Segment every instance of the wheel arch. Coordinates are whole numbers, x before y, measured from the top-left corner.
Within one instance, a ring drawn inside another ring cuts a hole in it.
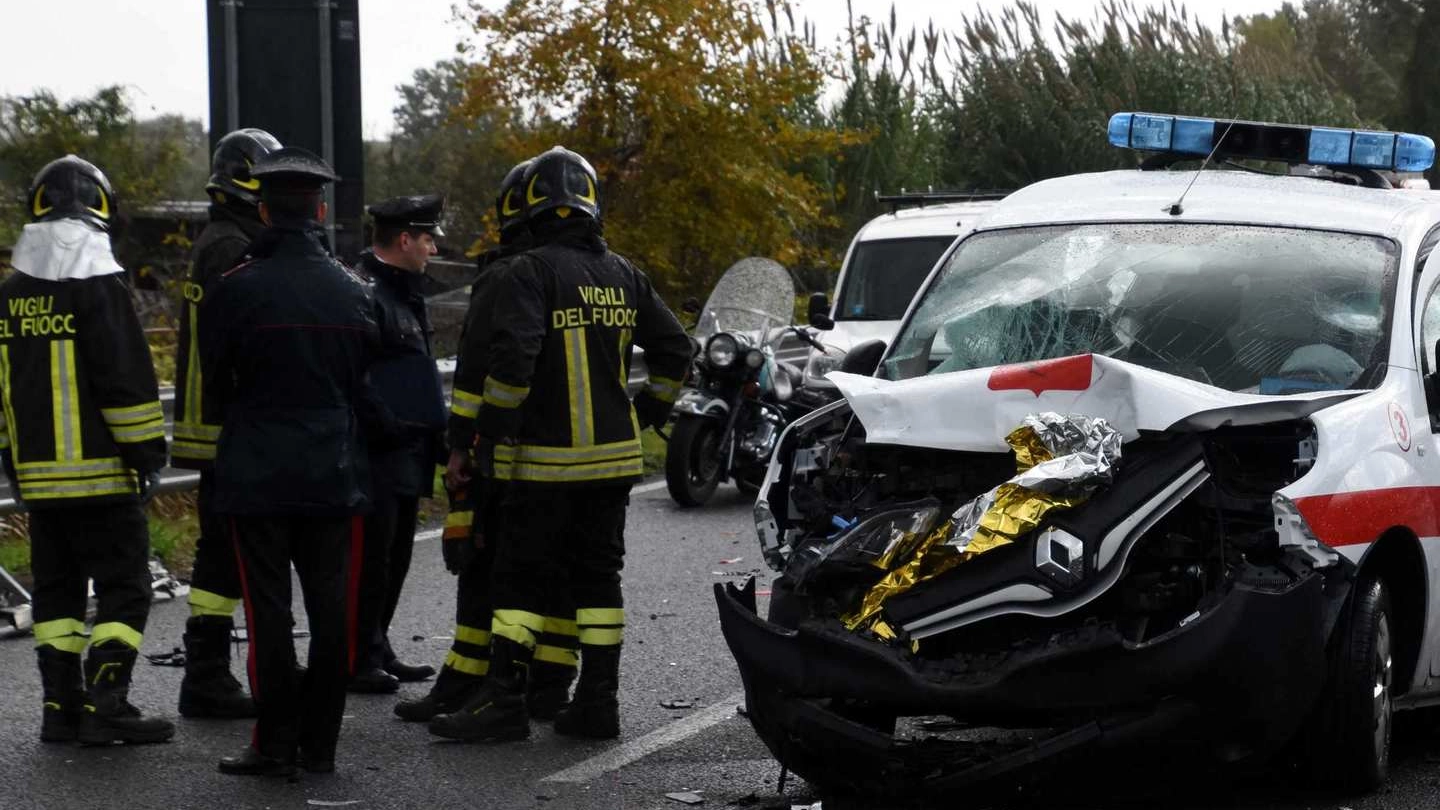
[[[1418,538],[1408,527],[1394,527],[1382,534],[1366,552],[1360,563],[1356,579],[1361,582],[1371,578],[1383,579],[1389,591],[1396,663],[1395,672],[1395,694],[1405,694],[1412,688],[1423,644],[1428,605],[1428,566]]]

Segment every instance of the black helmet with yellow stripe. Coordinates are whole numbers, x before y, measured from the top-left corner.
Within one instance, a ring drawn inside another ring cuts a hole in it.
[[[502,238],[513,235],[524,222],[524,201],[525,197],[524,182],[526,171],[534,160],[528,159],[517,164],[508,171],[502,182],[496,200],[497,221]]]
[[[31,220],[38,222],[65,219],[79,219],[102,231],[108,231],[117,214],[117,203],[111,184],[102,171],[86,160],[70,154],[46,164],[35,176],[28,196]]]
[[[214,201],[221,204],[239,202],[249,206],[259,206],[261,181],[251,176],[251,169],[261,158],[281,148],[279,141],[272,135],[264,130],[256,128],[245,128],[228,133],[218,141],[212,157],[212,174],[205,188]]]
[[[564,219],[578,213],[596,219],[600,216],[598,197],[598,179],[594,169],[584,157],[561,146],[556,146],[533,159],[523,175],[525,199],[525,219],[532,222],[539,218],[558,217]]]

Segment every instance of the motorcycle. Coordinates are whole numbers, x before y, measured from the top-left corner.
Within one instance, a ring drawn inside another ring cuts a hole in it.
[[[722,481],[733,479],[742,493],[757,493],[780,434],[789,423],[824,403],[816,401],[801,388],[803,369],[776,357],[778,346],[788,334],[813,347],[820,345],[806,329],[791,325],[794,297],[793,281],[784,267],[770,259],[750,258],[739,261],[724,273],[702,308],[692,338],[696,352],[689,385],[677,399],[665,468],[668,491],[678,504],[689,507],[704,505]]]

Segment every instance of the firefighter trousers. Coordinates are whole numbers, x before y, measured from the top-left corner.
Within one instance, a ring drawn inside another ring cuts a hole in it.
[[[579,645],[620,646],[624,622],[621,576],[624,553],[624,526],[630,484],[567,486],[511,482],[502,501],[493,578],[492,634],[518,642],[544,660],[548,632],[545,614],[564,609],[576,622],[566,629],[576,633]]]
[[[78,655],[87,645],[117,640],[136,650],[140,649],[151,603],[152,591],[148,562],[149,550],[148,524],[141,506],[136,503],[39,509],[30,512],[30,539],[33,578],[32,602],[36,647],[48,645]],[[91,636],[84,635],[89,580],[93,578],[98,607]]]
[[[229,516],[231,534],[237,556],[249,635],[248,675],[258,714],[253,740],[257,752],[292,761],[298,748],[314,759],[333,759],[344,709],[348,674],[354,659],[355,607],[359,583],[349,562],[358,555],[362,536],[362,519],[345,517],[245,516]],[[308,657],[303,675],[298,669],[292,634],[291,564],[299,578],[310,633]]]
[[[393,656],[387,636],[411,562],[418,509],[418,496],[406,496],[377,491],[372,498],[373,511],[364,518],[364,537],[360,576],[357,640],[359,647],[355,667],[356,673],[382,667]]]
[[[196,547],[188,602],[192,616],[206,615],[232,617],[242,598],[235,554],[224,519],[213,510],[215,473],[204,469],[201,473],[197,494],[197,509],[200,532]]]

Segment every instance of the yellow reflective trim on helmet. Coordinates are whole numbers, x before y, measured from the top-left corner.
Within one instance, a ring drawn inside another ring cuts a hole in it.
[[[45,185],[41,184],[36,190],[34,198],[32,202],[32,212],[35,217],[43,216],[53,210],[53,206],[42,207],[41,203],[44,193]]]
[[[588,195],[578,195],[580,199],[593,205],[597,205],[597,192],[593,180],[587,175],[585,177],[589,191]]]
[[[95,626],[92,635],[92,644],[98,645],[107,641],[118,641],[136,650],[140,649],[143,641],[143,634],[128,625],[121,622],[108,622]]]
[[[100,198],[100,203],[101,207],[98,209],[87,206],[87,210],[101,218],[108,220],[110,216],[109,198],[103,188],[97,188]]]
[[[547,196],[536,197],[534,193],[535,185],[540,176],[538,174],[532,178],[527,187],[526,193],[527,203],[532,206],[549,199]]]
[[[229,179],[236,186],[249,191],[258,191],[261,187],[261,180],[252,177],[250,181],[244,181],[233,177]],[[250,160],[242,158],[246,165],[247,171],[253,170],[253,164]]]
[[[517,215],[522,212],[520,208],[512,206],[512,199],[515,191],[514,187],[506,191],[502,201],[502,215],[509,217]]]

